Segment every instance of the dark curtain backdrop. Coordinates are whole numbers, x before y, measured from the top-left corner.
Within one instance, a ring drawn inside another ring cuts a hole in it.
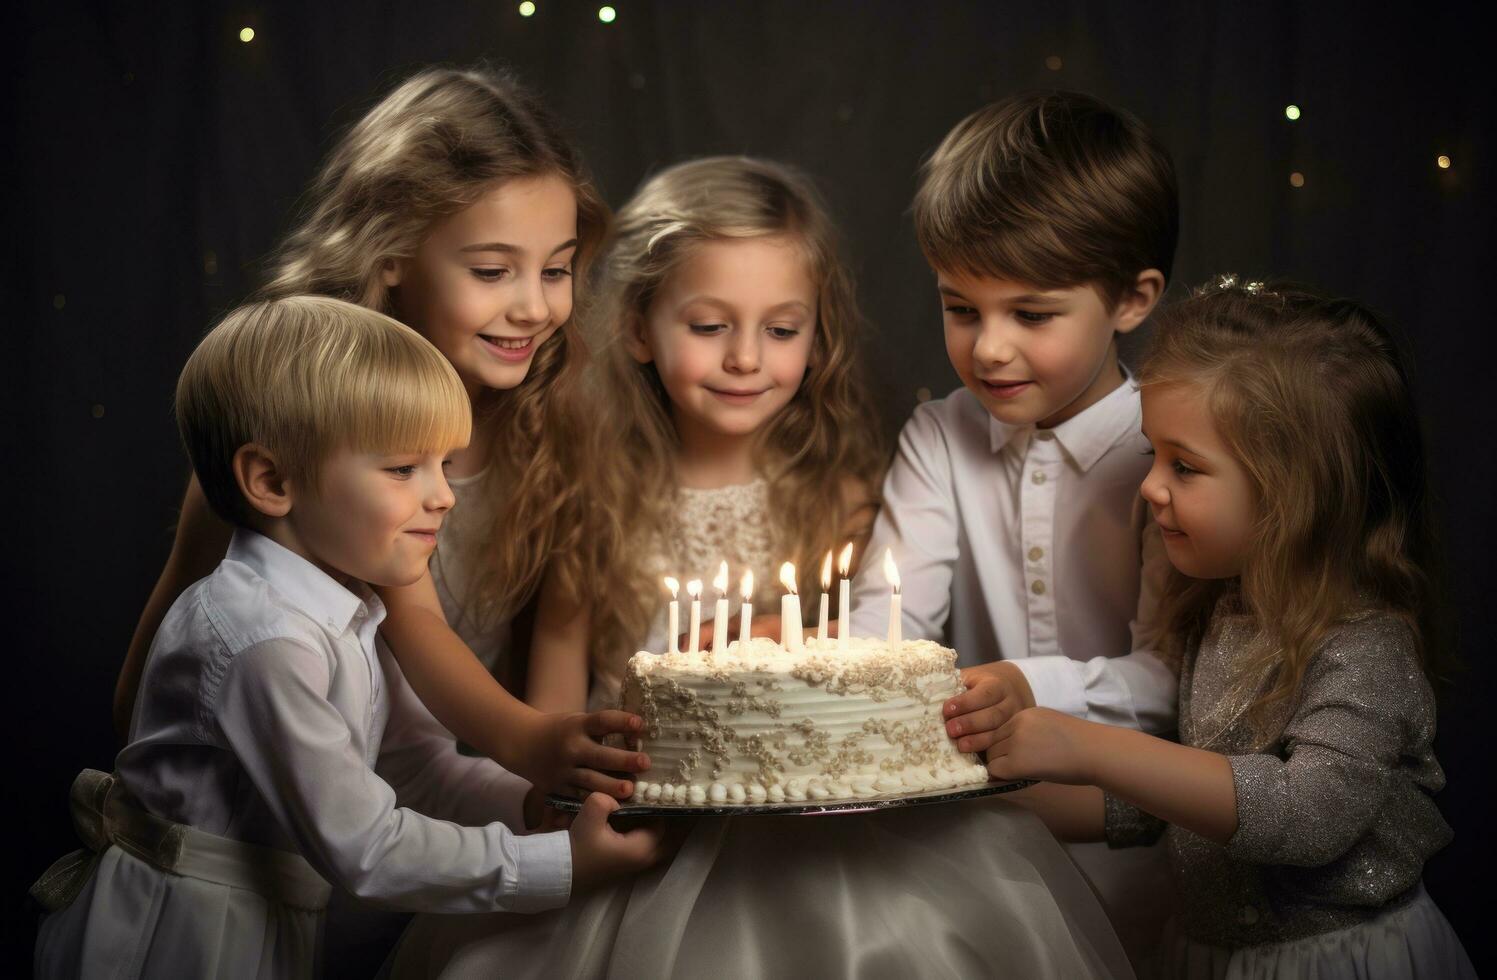
[[[744,152],[793,162],[817,178],[844,230],[873,332],[866,347],[890,435],[920,398],[958,385],[944,355],[936,297],[906,214],[918,161],[958,119],[987,100],[1023,89],[1085,90],[1139,114],[1174,153],[1182,190],[1182,236],[1170,297],[1220,271],[1291,276],[1370,302],[1403,327],[1414,360],[1448,545],[1448,599],[1464,669],[1443,696],[1439,752],[1451,782],[1439,798],[1457,839],[1427,867],[1427,884],[1484,970],[1497,966],[1481,908],[1491,886],[1488,699],[1492,691],[1491,362],[1486,356],[1492,267],[1492,59],[1470,6],[1325,3],[1015,3],[769,2],[745,4],[617,0],[615,22],[600,22],[597,4],[541,0],[527,19],[515,3],[227,3],[31,5],[12,12],[6,40],[20,69],[5,135],[12,171],[5,339],[12,405],[10,622],[18,625],[7,719],[19,738],[6,794],[12,813],[4,896],[10,950],[23,973],[32,933],[19,899],[28,881],[73,844],[65,793],[79,767],[108,767],[117,745],[109,724],[111,688],[136,618],[166,557],[186,472],[169,409],[175,376],[198,337],[257,284],[264,257],[290,225],[304,187],[338,134],[395,82],[423,64],[488,60],[513,67],[569,121],[609,201],[617,207],[652,170],[695,155]]]

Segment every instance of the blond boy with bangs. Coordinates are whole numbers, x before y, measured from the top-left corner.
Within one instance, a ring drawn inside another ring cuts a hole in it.
[[[535,911],[564,905],[573,889],[654,860],[659,836],[642,830],[620,835],[606,825],[613,801],[596,793],[568,832],[523,835],[529,783],[487,759],[465,757],[416,699],[389,653],[374,642],[385,609],[372,587],[408,585],[422,574],[453,496],[442,473],[446,456],[470,438],[470,403],[452,366],[421,336],[379,313],[326,297],[291,297],[236,309],[204,339],[181,374],[176,405],[181,434],[209,503],[237,528],[223,563],[178,598],[154,639],[128,740],[112,775],[86,770],[73,785],[73,813],[86,848],[54,864],[32,890],[51,913],[41,925],[35,963],[37,976],[309,976],[317,973],[323,918],[332,885],[394,907],[442,912]]]
[[[1169,156],[1136,119],[1084,95],[1051,93],[1011,98],[980,109],[954,127],[923,167],[913,209],[919,244],[937,276],[947,354],[964,386],[946,398],[921,405],[903,430],[868,554],[892,550],[901,573],[904,635],[946,641],[956,649],[967,674],[998,678],[1002,695],[996,707],[958,702],[947,725],[963,751],[984,751],[1008,715],[1036,703],[1087,719],[1159,733],[1175,728],[1176,676],[1154,653],[1150,625],[1167,565],[1159,535],[1137,491],[1149,465],[1138,394],[1118,357],[1117,338],[1143,323],[1164,291],[1177,240],[1177,189]],[[1101,843],[1071,847],[1134,958],[1154,945],[1167,911],[1168,879],[1160,854],[1108,852]],[[870,561],[854,584],[853,633],[879,636],[888,615],[888,588]]]

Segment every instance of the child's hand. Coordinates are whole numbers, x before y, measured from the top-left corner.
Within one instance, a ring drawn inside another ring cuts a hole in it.
[[[569,812],[557,809],[546,804],[544,792],[540,788],[532,786],[523,801],[523,818],[527,832],[538,833],[569,829],[575,815]]]
[[[643,772],[649,768],[650,760],[645,753],[600,744],[599,739],[611,734],[621,734],[631,739],[642,729],[643,721],[637,716],[617,709],[593,713],[553,714],[542,715],[538,730],[531,744],[530,772],[522,774],[543,791],[578,795],[599,792],[627,799],[634,791],[633,781],[608,774],[612,772]]]
[[[780,616],[776,614],[761,614],[756,612],[752,617],[750,631],[752,637],[764,637],[778,639],[780,635]],[[710,649],[714,631],[714,622],[701,623],[699,649]],[[735,640],[739,637],[741,616],[735,615],[730,620],[728,625],[729,641]],[[678,639],[678,649],[685,650],[689,642],[689,634],[683,632]]]
[[[1099,751],[1103,751],[1108,726],[1086,721],[1046,708],[1030,708],[1019,712],[997,731],[995,741],[987,753],[989,774],[1000,779],[1037,779],[1066,784],[1087,785],[1094,783],[1095,759]]]
[[[624,832],[617,831],[608,823],[608,816],[619,807],[617,800],[599,793],[593,793],[587,797],[569,829],[572,852],[572,890],[575,895],[614,877],[635,872],[653,865],[669,853],[664,841],[663,823],[655,821]]]
[[[1033,694],[1021,670],[1008,661],[998,661],[962,670],[961,680],[968,690],[946,701],[943,709],[948,735],[956,740],[958,750],[965,752],[984,752],[996,741],[997,730],[1019,711],[1034,706]]]

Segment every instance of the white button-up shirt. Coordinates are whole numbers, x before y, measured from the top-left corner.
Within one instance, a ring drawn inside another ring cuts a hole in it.
[[[129,743],[116,760],[118,775],[139,803],[153,814],[227,838],[301,853],[325,878],[357,895],[410,909],[445,912],[534,911],[564,905],[570,893],[570,845],[565,832],[518,837],[510,828],[523,828],[521,808],[529,783],[487,759],[466,757],[415,696],[388,650],[375,641],[385,608],[370,589],[358,596],[306,560],[262,535],[239,529],[218,569],[179,597],[159,629],[148,658]]]
[[[898,455],[885,481],[883,505],[853,590],[853,635],[886,635],[890,590],[880,570],[884,549],[892,547],[902,582],[902,628],[906,637],[941,640],[954,647],[964,667],[1009,658],[1026,674],[1038,704],[1091,720],[1163,733],[1176,725],[1176,677],[1153,652],[1152,623],[1168,566],[1159,533],[1137,491],[1150,465],[1141,431],[1141,400],[1130,378],[1096,404],[1050,430],[1006,424],[991,417],[972,393],[962,388],[942,400],[919,406],[901,434]]]

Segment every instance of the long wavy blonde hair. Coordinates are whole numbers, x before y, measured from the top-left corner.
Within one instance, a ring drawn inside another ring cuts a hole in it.
[[[610,583],[590,596],[593,627],[590,656],[596,665],[631,652],[645,634],[660,597],[660,586],[642,566],[668,530],[667,519],[679,496],[674,467],[678,445],[667,395],[654,365],[635,362],[623,341],[640,323],[666,279],[704,243],[780,235],[800,243],[817,293],[817,320],[806,373],[791,401],[756,434],[756,463],[768,482],[772,526],[778,550],[802,569],[815,568],[826,551],[841,543],[855,512],[875,507],[884,454],[857,351],[863,322],[833,224],[810,181],[785,165],[742,157],[714,157],[676,165],[650,178],[618,213],[615,234],[603,265],[597,308],[599,389],[608,403],[596,429],[595,528],[590,555],[592,583]]]
[[[1311,658],[1329,633],[1348,617],[1373,609],[1398,615],[1414,630],[1425,672],[1437,680],[1446,656],[1432,581],[1437,564],[1422,436],[1406,373],[1386,328],[1370,310],[1351,300],[1328,298],[1291,284],[1241,285],[1226,277],[1158,315],[1153,348],[1140,374],[1140,385],[1190,384],[1203,392],[1218,431],[1247,473],[1255,491],[1257,517],[1240,580],[1196,580],[1172,570],[1161,605],[1167,653],[1177,659],[1202,638],[1216,601],[1234,588],[1259,627],[1259,641],[1241,666],[1241,679],[1273,677],[1269,689],[1250,706],[1249,715],[1263,732],[1274,707],[1294,699]]]
[[[434,68],[422,71],[395,87],[339,140],[310,188],[302,219],[277,252],[263,298],[313,293],[341,298],[401,318],[380,272],[391,260],[412,257],[436,221],[466,208],[495,186],[511,179],[555,175],[569,182],[577,201],[578,245],[574,262],[575,308],[584,307],[586,272],[607,232],[609,214],[571,143],[535,96],[505,74],[485,69]],[[479,532],[483,555],[468,602],[501,615],[512,614],[535,591],[546,565],[555,555],[575,555],[576,456],[580,430],[575,397],[587,361],[574,315],[537,352],[525,380],[513,390],[484,390],[473,406],[476,434],[487,434],[492,446],[481,497],[495,504]]]

